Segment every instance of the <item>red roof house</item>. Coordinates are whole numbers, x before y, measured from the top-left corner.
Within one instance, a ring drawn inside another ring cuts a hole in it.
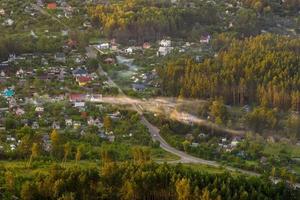
[[[47,6],[47,8],[51,10],[55,10],[57,8],[57,4],[54,2],[50,3],[48,3]]]
[[[91,77],[87,76],[80,76],[76,78],[77,81],[80,86],[84,86],[91,82],[92,81]]]
[[[72,102],[78,102],[85,101],[86,97],[86,95],[82,94],[70,94],[69,97],[69,101]]]

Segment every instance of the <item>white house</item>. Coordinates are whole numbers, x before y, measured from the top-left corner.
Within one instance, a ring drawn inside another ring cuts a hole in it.
[[[171,47],[171,40],[164,40],[166,39],[160,41],[160,46],[165,47]]]
[[[170,53],[172,52],[173,48],[174,47],[166,47],[163,46],[159,47],[159,48],[157,52],[157,56],[165,56]]]
[[[55,129],[59,130],[60,128],[60,124],[56,122],[53,122],[52,124],[52,128]]]
[[[73,124],[73,123],[72,119],[65,119],[65,122],[66,126],[72,126]]]
[[[102,100],[102,95],[92,95],[90,99],[91,102],[101,102]]]
[[[44,112],[44,107],[39,106],[35,108],[35,112]]]
[[[0,9],[0,15],[5,15],[5,10],[4,9]]]
[[[81,126],[81,122],[76,121],[76,122],[73,123],[73,128],[76,129],[80,128]]]
[[[236,147],[238,145],[239,141],[235,139],[233,140],[232,140],[230,145],[232,146],[230,147]]]
[[[16,145],[14,144],[10,144],[10,148],[12,152],[13,151],[16,149]]]
[[[87,123],[90,127],[91,126],[95,125],[95,121],[91,116],[87,121]]]
[[[8,26],[12,26],[14,24],[14,20],[10,19],[6,19],[3,24],[4,25]]]
[[[109,49],[110,48],[110,44],[108,43],[102,43],[99,45],[97,45],[97,48],[102,49]]]
[[[74,105],[75,108],[81,108],[85,107],[85,102],[75,102]]]
[[[125,53],[130,54],[134,53],[133,52],[133,48],[132,47],[128,47],[130,48],[125,49]]]
[[[22,68],[20,69],[16,72],[16,76],[19,78],[23,77],[24,73],[23,69]]]

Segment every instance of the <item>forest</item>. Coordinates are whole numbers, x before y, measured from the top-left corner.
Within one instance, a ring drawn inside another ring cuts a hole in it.
[[[242,0],[243,4],[248,7],[252,8],[261,13],[266,12],[272,12],[270,11],[276,12],[282,14],[287,14],[291,15],[292,14],[296,14],[298,10],[299,12],[300,6],[300,1],[296,0],[287,0],[283,1],[275,0]]]
[[[88,12],[95,26],[99,28],[103,34],[110,38],[114,38],[121,43],[127,43],[133,41],[139,44],[149,41],[155,41],[167,36],[174,38],[184,38],[188,40],[196,41],[203,35],[227,32],[239,38],[243,38],[260,34],[261,30],[267,30],[272,27],[276,26],[275,17],[288,17],[292,18],[297,15],[300,7],[300,2],[297,0],[288,0],[284,1],[276,0],[244,0],[240,2],[231,0],[225,1],[185,1],[181,0],[175,1],[166,0],[160,1],[130,0],[126,0],[91,6],[88,8]]]
[[[1,199],[5,199],[20,198],[24,200],[45,199],[58,199],[62,200],[85,199],[122,199],[126,200],[143,199],[172,199],[187,200],[191,199],[212,200],[228,199],[233,200],[260,199],[267,199],[278,200],[283,199],[296,200],[300,194],[285,182],[280,182],[274,185],[268,178],[248,177],[237,175],[231,175],[227,172],[219,174],[211,174],[179,165],[157,164],[148,161],[140,154],[136,154],[137,156],[134,162],[114,163],[106,160],[103,165],[95,168],[82,168],[78,166],[68,167],[62,167],[58,165],[54,165],[50,166],[46,173],[36,170],[34,174],[29,175],[21,174],[16,174],[16,172],[3,169],[0,172],[0,182],[1,186],[0,191]]]
[[[193,30],[200,29],[205,33],[204,27],[218,24],[221,22],[218,16],[216,7],[212,5],[204,3],[200,7],[189,9],[182,7],[172,7],[169,1],[146,1],[128,0],[117,4],[99,5],[89,8],[89,13],[95,23],[98,24],[106,35],[111,38],[116,38],[119,42],[123,42],[130,40],[134,40],[139,43],[147,41],[154,41],[163,37],[163,36],[180,37],[184,37]]]
[[[214,98],[221,97],[227,104],[236,105],[254,104],[286,110],[290,109],[296,111],[300,111],[300,59],[299,55],[300,51],[300,40],[288,37],[269,34],[265,34],[243,40],[239,40],[233,39],[231,43],[227,45],[225,44],[227,40],[223,38],[216,38],[215,44],[223,43],[224,47],[216,57],[207,59],[202,63],[197,63],[190,58],[184,58],[170,61],[164,66],[158,68],[161,81],[161,87],[163,94],[171,96],[178,96],[198,98]]]

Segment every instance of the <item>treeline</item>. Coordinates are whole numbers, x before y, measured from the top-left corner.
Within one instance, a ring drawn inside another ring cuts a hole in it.
[[[4,36],[0,38],[0,61],[7,60],[9,54],[31,53],[37,52],[41,52],[45,53],[54,52],[60,51],[62,46],[64,43],[64,38],[55,38],[41,37],[36,39],[29,36],[11,35],[13,36]]]
[[[298,0],[283,0],[285,1],[279,0],[242,0],[243,5],[252,8],[261,13],[267,13],[274,12],[278,14],[297,14],[297,13],[300,9],[300,1]]]
[[[200,6],[194,8],[176,7],[171,5],[170,1],[156,1],[134,0],[127,0],[120,3],[101,5],[89,8],[89,13],[95,23],[99,25],[107,36],[118,39],[118,41],[123,42],[130,40],[134,40],[140,43],[145,41],[156,40],[165,36],[180,37],[191,35],[193,31],[198,38],[200,33],[204,33],[209,30],[205,26],[215,25],[221,22],[217,14],[217,8],[213,5],[204,3]]]
[[[219,174],[209,174],[202,171],[197,171],[184,167],[180,165],[172,166],[165,164],[161,165],[147,162],[145,163],[122,163],[118,164],[114,163],[107,163],[99,169],[95,168],[84,168],[77,167],[65,168],[55,165],[49,168],[49,172],[43,173],[38,172],[29,176],[17,175],[12,171],[8,171],[4,169],[0,171],[1,193],[0,192],[1,199],[12,199],[20,198],[24,200],[45,199],[58,199],[62,200],[85,199],[123,199],[127,200],[142,199],[172,199],[187,200],[191,199],[212,200],[226,199],[230,200],[263,199],[270,199],[275,200],[286,199],[295,200],[299,197],[297,191],[289,187],[287,183],[281,182],[275,185],[265,178],[238,176],[233,176],[227,173]]]
[[[282,36],[267,34],[242,40],[232,40],[228,47],[220,52],[217,57],[205,60],[203,63],[195,63],[192,59],[186,58],[168,62],[166,66],[159,68],[159,73],[161,80],[161,86],[162,90],[165,95],[170,95],[199,98],[211,98],[222,97],[226,103],[243,105],[251,103],[255,103],[267,106],[276,107],[282,109],[291,109],[296,111],[300,111],[300,44],[300,40]]]

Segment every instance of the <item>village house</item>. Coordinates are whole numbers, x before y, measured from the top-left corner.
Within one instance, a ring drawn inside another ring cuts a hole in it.
[[[133,49],[134,48],[130,47],[126,49],[125,48],[125,53],[128,54],[132,54],[133,53]]]
[[[44,5],[44,0],[37,0],[36,3],[38,6],[43,7]]]
[[[10,150],[13,151],[16,149],[16,145],[14,144],[10,144],[9,147],[10,145]]]
[[[14,20],[13,20],[9,18],[7,19],[3,22],[4,27],[5,26],[12,26],[14,24]]]
[[[157,56],[166,56],[166,55],[171,53],[173,49],[173,47],[170,47],[160,46],[157,52]]]
[[[88,76],[88,72],[83,68],[78,68],[74,70],[73,71],[72,73],[74,77],[77,77],[82,76],[80,77],[84,76]]]
[[[40,106],[39,106],[35,108],[35,112],[39,113],[43,113],[44,111],[44,107]]]
[[[79,129],[81,126],[81,122],[76,121],[74,122],[73,123],[73,128],[75,129]]]
[[[161,40],[159,44],[160,44],[161,47],[171,47],[171,40],[168,40],[165,39]]]
[[[110,48],[110,44],[108,43],[102,43],[98,45],[97,44],[97,48],[102,50],[109,49]]]
[[[69,101],[73,103],[77,102],[81,102],[86,100],[86,95],[84,94],[70,94],[69,97]]]
[[[43,135],[42,140],[42,146],[45,151],[48,152],[51,150],[51,143],[50,136],[48,134],[44,134],[46,135]]]
[[[98,118],[95,119],[91,117],[87,120],[87,124],[90,126],[97,126],[98,128],[102,128],[103,125]]]
[[[34,129],[38,129],[39,127],[39,126],[38,122],[34,121],[36,122],[33,122],[31,128]]]
[[[57,8],[57,3],[56,2],[52,2],[47,4],[47,9],[52,10],[58,9]]]
[[[93,102],[101,102],[102,100],[102,95],[93,95],[90,97],[90,101]]]
[[[107,115],[113,120],[117,120],[120,119],[121,115],[121,114],[118,110],[117,112],[110,114]]]
[[[231,142],[230,145],[232,148],[235,147],[239,144],[240,140],[238,138],[234,138]]]
[[[101,130],[98,134],[99,137],[103,139],[107,139],[107,135],[102,131]]]
[[[200,43],[204,44],[208,44],[210,42],[211,38],[211,36],[209,35],[205,36],[202,36],[200,39]]]
[[[25,111],[22,109],[18,107],[15,112],[15,113],[17,116],[21,116],[25,114]]]
[[[65,63],[66,62],[66,58],[64,53],[56,53],[54,57],[55,61]]]
[[[5,14],[5,10],[4,9],[0,9],[0,16],[4,16]]]
[[[5,62],[1,62],[0,65],[0,70],[5,72],[7,75],[7,72],[10,72],[10,69],[8,61],[3,61]]]
[[[71,49],[76,48],[77,44],[77,41],[72,39],[69,39],[66,44],[66,47]]]
[[[60,130],[59,129],[61,128],[59,123],[55,121],[52,123],[52,129]]]
[[[6,141],[9,142],[15,142],[16,140],[16,138],[11,136],[12,135],[7,135],[6,137]]]
[[[111,141],[111,143],[115,141],[115,136],[113,135],[108,135],[107,137],[109,141],[110,143]]]
[[[74,105],[75,108],[85,108],[85,102],[75,102]]]
[[[92,81],[91,77],[87,76],[78,76],[77,78],[76,76],[76,81],[79,85],[80,86],[85,86],[91,82]]]
[[[6,98],[10,98],[14,96],[15,95],[15,91],[14,90],[10,88],[6,88],[3,92],[3,96]]]
[[[132,89],[135,91],[140,92],[145,90],[146,88],[146,86],[142,84],[132,84]]]
[[[9,98],[8,102],[9,106],[9,108],[13,108],[17,106],[17,103],[15,98]]]
[[[71,126],[73,125],[73,120],[71,119],[65,119],[65,125],[70,127]]]
[[[143,42],[143,49],[150,49],[151,48],[151,44],[149,42],[145,42],[144,44]]]
[[[91,22],[87,21],[83,23],[83,27],[87,28],[91,28],[92,26]]]
[[[18,71],[17,69],[16,76],[16,77],[21,78],[25,77],[24,76],[24,72],[22,68],[21,67]]]

